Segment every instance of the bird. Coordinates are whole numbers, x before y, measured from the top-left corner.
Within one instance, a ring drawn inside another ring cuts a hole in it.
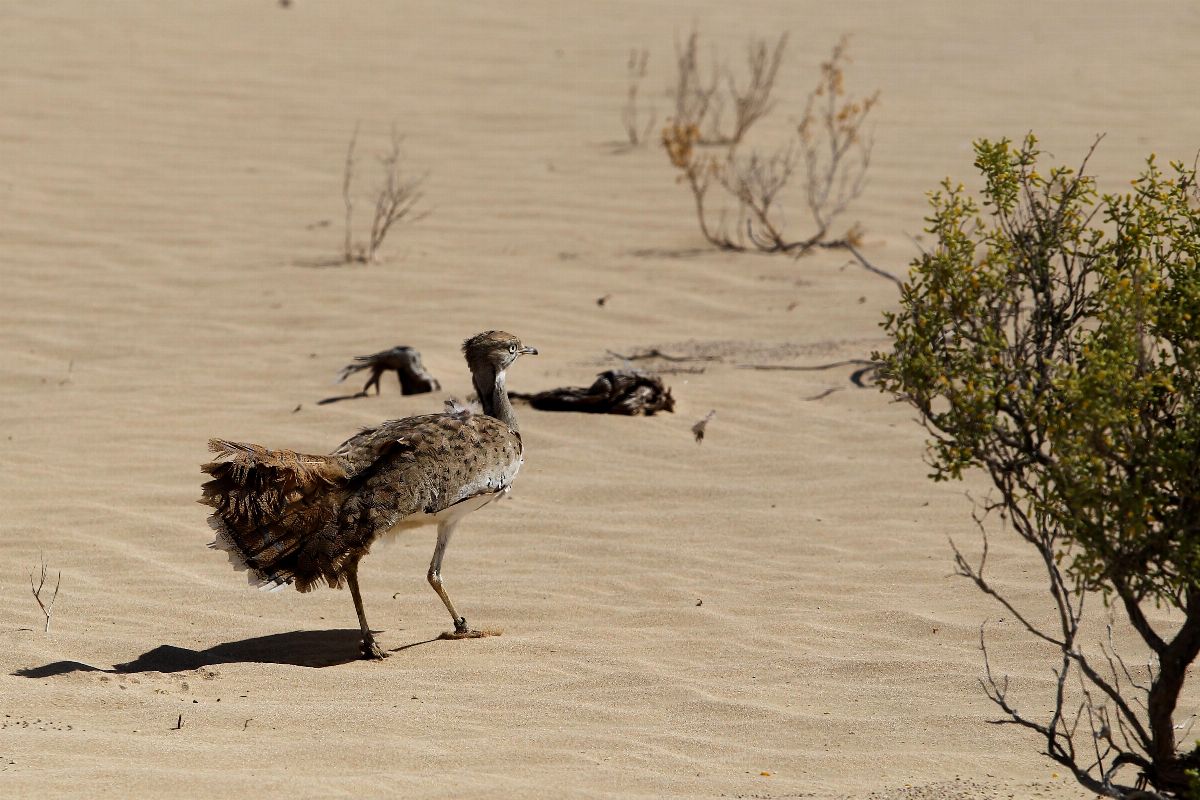
[[[366,369],[371,369],[371,375],[359,394],[365,396],[374,385],[376,394],[380,394],[380,380],[383,373],[388,370],[396,370],[403,395],[417,394],[440,390],[440,383],[426,371],[421,361],[420,353],[416,349],[406,346],[397,346],[390,349],[367,355],[354,357],[354,361],[341,369],[335,383],[342,383],[353,373]]]
[[[520,356],[539,354],[510,333],[492,330],[467,338],[462,348],[483,413],[449,401],[445,412],[391,420],[360,431],[327,455],[311,455],[219,439],[210,439],[209,448],[217,458],[201,468],[211,479],[203,484],[200,502],[215,509],[207,519],[216,536],[210,547],[225,551],[234,567],[246,570],[251,583],[272,591],[291,585],[303,593],[322,585],[350,590],[362,633],[361,656],[368,659],[385,658],[366,620],[358,579],[359,562],[381,537],[428,524],[437,525],[437,540],[426,578],[449,612],[455,627],[447,638],[470,638],[484,635],[469,627],[448,596],[441,577],[442,560],[454,530],[463,517],[507,493],[523,462],[523,443],[505,386],[506,372]]]

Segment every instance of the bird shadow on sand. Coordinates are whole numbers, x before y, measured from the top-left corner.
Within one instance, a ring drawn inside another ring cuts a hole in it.
[[[46,678],[78,672],[100,672],[112,674],[127,674],[149,672],[168,673],[190,671],[216,665],[238,663],[282,664],[315,668],[338,666],[359,660],[361,633],[358,629],[334,629],[317,631],[294,631],[224,643],[201,651],[170,645],[161,645],[142,654],[132,661],[115,665],[110,669],[68,660],[16,670],[11,675],[30,678]],[[434,638],[404,645],[391,650],[395,653],[438,641]]]

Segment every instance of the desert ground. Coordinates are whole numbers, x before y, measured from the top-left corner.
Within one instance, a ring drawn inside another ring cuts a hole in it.
[[[792,32],[774,111],[754,132],[765,141],[792,130],[822,61],[842,34],[852,34],[848,90],[881,93],[868,186],[841,222],[862,224],[864,255],[900,274],[919,249],[928,192],[946,175],[973,185],[971,139],[1037,133],[1056,159],[1075,163],[1100,132],[1107,134],[1092,163],[1104,188],[1120,189],[1151,153],[1190,161],[1200,145],[1195,86],[1200,9],[1181,2],[543,2],[455,3],[228,2],[6,3],[0,11],[0,790],[5,797],[336,797],[1087,798],[1028,733],[1003,725],[980,689],[979,625],[986,619],[995,658],[1027,709],[1049,706],[1050,661],[995,605],[954,575],[948,538],[976,547],[966,492],[985,483],[932,484],[922,459],[924,435],[909,408],[849,382],[849,371],[749,371],[743,364],[808,365],[865,357],[887,344],[878,322],[897,302],[896,287],[831,249],[797,259],[717,252],[700,237],[689,196],[657,144],[620,149],[629,48],[651,51],[642,98],[667,119],[675,39],[695,26],[709,45],[737,60],[748,36]],[[361,571],[367,613],[390,659],[357,661],[357,623],[347,591],[259,593],[214,550],[198,490],[209,436],[325,454],[363,425],[434,410],[472,390],[458,347],[469,334],[507,329],[541,351],[512,368],[513,391],[585,384],[624,355],[650,349],[707,359],[666,377],[677,401],[676,413],[637,418],[543,413],[518,407],[527,454],[511,499],[468,517],[449,548],[443,576],[468,620],[504,634],[466,642],[436,640],[450,620],[424,578],[435,535],[428,527],[371,552]],[[340,265],[343,157],[357,123],[361,190],[394,123],[413,171],[427,173],[422,221],[392,230],[375,265]],[[380,396],[318,407],[349,357],[399,344],[417,347],[443,391],[403,397],[389,378]],[[1050,611],[1037,567],[1014,541],[997,535],[992,560],[1000,583],[1035,615]],[[42,558],[62,582],[48,633],[27,581]],[[699,446],[690,427],[712,409],[717,412]],[[784,205],[802,230],[803,201],[795,194]]]

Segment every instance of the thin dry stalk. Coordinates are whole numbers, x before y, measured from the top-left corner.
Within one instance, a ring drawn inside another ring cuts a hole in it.
[[[359,129],[359,125],[357,122],[348,146],[344,166],[342,192],[345,208],[344,241],[343,253],[345,262],[348,263],[354,260],[352,237],[352,223],[354,202],[351,190],[353,180],[354,162],[354,156]]]
[[[802,254],[816,247],[851,249],[864,267],[894,281],[899,279],[868,265],[856,250],[862,233],[855,225],[838,239],[828,238],[832,223],[864,189],[872,142],[861,132],[866,118],[877,102],[878,92],[864,100],[847,99],[843,87],[847,40],[843,37],[824,66],[818,87],[810,94],[801,124],[797,130],[798,138],[768,155],[753,151],[744,156],[737,153],[737,142],[747,129],[773,107],[770,96],[788,38],[782,35],[772,51],[762,39],[751,43],[749,87],[742,93],[729,81],[738,111],[738,126],[723,157],[699,153],[696,146],[705,143],[700,124],[704,115],[678,105],[676,110],[692,114],[692,120],[683,125],[677,119],[663,131],[663,144],[673,165],[681,172],[680,179],[691,190],[702,235],[711,244],[725,251]],[[781,197],[802,161],[806,169],[806,200],[817,229],[805,238],[793,239],[785,234]],[[709,191],[715,181],[736,204],[735,234],[727,233],[723,211],[714,223],[709,217],[707,202]],[[680,65],[694,65],[694,33]]]
[[[720,162],[713,156],[697,154],[696,146],[701,138],[697,125],[681,125],[673,123],[663,129],[662,143],[673,166],[681,171],[678,180],[687,184],[693,196],[697,218],[703,237],[715,246],[724,249],[740,250],[745,249],[732,242],[725,236],[709,229],[705,201],[713,178],[719,175],[721,168]]]
[[[753,151],[748,157],[731,156],[718,176],[723,188],[738,201],[740,218],[744,223],[746,235],[755,248],[765,252],[784,252],[812,247],[819,239],[815,236],[806,241],[790,242],[783,237],[782,224],[776,221],[779,195],[790,181],[797,165],[797,158],[794,146],[791,144],[767,157]]]
[[[44,601],[41,596],[45,586],[48,573],[48,566],[43,556],[40,567],[40,574],[35,584],[35,575],[39,571],[35,568],[30,574],[31,591],[45,618],[44,632],[48,633],[50,629],[54,603],[57,597],[61,583],[61,570],[57,573],[57,578],[53,593],[48,602]]]
[[[731,71],[727,73],[727,83],[734,110],[734,128],[729,140],[732,145],[739,144],[752,125],[765,116],[774,108],[775,102],[772,98],[775,82],[789,36],[785,33],[780,36],[773,49],[768,46],[766,39],[752,38],[748,44],[748,61],[749,75],[746,88],[739,88]]]
[[[403,175],[401,146],[403,139],[393,127],[391,135],[391,146],[389,152],[380,158],[384,179],[376,199],[366,260],[375,262],[377,252],[393,225],[410,216],[423,195],[420,190],[426,175],[408,178]],[[424,214],[413,217],[412,222],[421,219]]]
[[[420,220],[426,214],[414,214],[415,207],[424,196],[420,189],[428,175],[408,177],[404,174],[402,145],[404,139],[393,127],[389,150],[379,158],[383,178],[375,198],[371,227],[366,244],[355,244],[353,240],[353,219],[354,199],[352,189],[358,126],[356,126],[347,151],[343,179],[343,198],[346,210],[343,258],[345,263],[374,263],[378,258],[378,252],[392,227],[407,218],[411,223]]]
[[[652,106],[649,111],[649,119],[644,125],[639,120],[642,110],[637,102],[641,83],[647,73],[649,53],[648,48],[641,49],[631,49],[627,63],[628,87],[626,103],[622,110],[622,120],[630,147],[636,147],[645,143],[648,139],[657,119],[657,112]]]
[[[863,130],[867,118],[878,101],[879,91],[863,99],[855,99],[846,95],[844,87],[844,70],[850,60],[847,54],[848,37],[843,37],[834,49],[830,60],[822,64],[820,81],[808,98],[804,114],[797,129],[806,169],[806,197],[809,210],[817,229],[813,241],[822,241],[835,219],[863,192],[873,147],[873,138]]]
[[[675,46],[677,67],[677,79],[673,91],[675,106],[674,124],[684,129],[694,127],[697,131],[708,130],[707,134],[696,141],[707,144],[722,138],[716,133],[723,108],[723,102],[719,94],[719,69],[714,66],[708,79],[702,78],[699,54],[699,34],[694,29],[683,44],[676,40]]]

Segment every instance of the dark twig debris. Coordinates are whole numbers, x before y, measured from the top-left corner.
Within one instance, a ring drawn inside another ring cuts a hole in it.
[[[566,387],[530,394],[510,392],[510,398],[527,402],[535,409],[547,411],[567,411],[629,415],[652,415],[660,411],[674,412],[674,400],[669,389],[657,375],[636,370],[609,370],[599,374],[591,387]]]
[[[424,368],[419,351],[411,347],[398,346],[387,350],[364,356],[356,356],[354,362],[343,367],[335,382],[340,383],[356,372],[368,369],[372,372],[362,390],[355,394],[331,397],[318,402],[323,405],[342,400],[367,397],[373,386],[376,394],[380,394],[380,381],[383,374],[388,371],[396,371],[403,395],[418,394],[441,390],[440,383]]]

